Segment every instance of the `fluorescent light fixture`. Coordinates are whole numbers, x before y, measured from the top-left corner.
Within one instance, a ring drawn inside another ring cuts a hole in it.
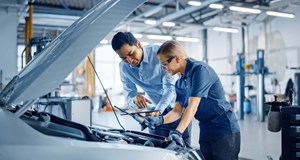
[[[213,9],[223,9],[225,7],[221,4],[210,4],[209,7]]]
[[[149,42],[141,42],[142,45],[149,45]]]
[[[145,20],[144,22],[147,24],[151,25],[155,25],[156,23],[156,21],[154,20]]]
[[[213,30],[221,32],[227,32],[234,33],[238,33],[238,29],[232,28],[218,27],[214,27]]]
[[[192,6],[200,6],[201,4],[201,2],[197,1],[188,1],[188,4]]]
[[[175,23],[173,22],[163,22],[163,26],[167,27],[171,27],[175,26]]]
[[[272,11],[267,11],[266,14],[272,16],[282,17],[287,18],[295,18],[295,15],[291,13],[278,12]]]
[[[141,34],[133,34],[135,38],[142,38],[144,36]]]
[[[197,38],[183,37],[176,37],[176,40],[180,41],[189,42],[199,42],[199,39]]]
[[[276,3],[282,1],[280,0],[272,0],[272,2],[271,0],[269,4],[271,4]]]
[[[164,40],[172,40],[172,37],[170,36],[154,35],[148,35],[147,38],[151,39]]]
[[[229,7],[229,9],[233,11],[243,12],[257,14],[261,13],[261,11],[257,9],[248,8],[233,6]]]
[[[104,39],[100,41],[100,44],[108,44],[108,40]]]

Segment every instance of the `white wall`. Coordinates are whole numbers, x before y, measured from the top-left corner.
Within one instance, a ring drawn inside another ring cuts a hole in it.
[[[1,58],[0,59],[0,70],[2,70],[3,76],[2,74],[2,79],[3,85],[6,85],[13,77],[17,72],[17,32],[18,18],[17,11],[10,9],[8,10],[0,10],[0,49],[1,47],[0,54]]]
[[[199,41],[201,42],[180,42],[184,47],[186,50],[188,56],[193,58],[197,60],[202,60],[203,58],[203,48],[201,40]]]
[[[235,93],[235,88],[233,88],[233,84],[231,83],[235,82],[236,78],[235,76],[223,75],[226,74],[231,74],[235,72],[236,70],[235,66],[237,54],[241,52],[242,51],[241,46],[241,32],[237,33],[233,33],[217,32],[211,29],[208,29],[208,63],[216,72],[219,76],[220,80],[221,80],[224,87],[226,93],[231,94]]]
[[[293,7],[291,6],[284,10],[286,12],[290,12],[295,13],[296,17],[292,19],[286,18],[281,18],[277,17],[265,23],[253,25],[250,26],[249,45],[249,52],[248,61],[254,61],[256,57],[255,53],[257,49],[265,49],[265,64],[269,69],[270,72],[274,72],[274,75],[267,76],[266,81],[266,90],[270,92],[274,90],[271,84],[271,79],[277,78],[280,83],[280,93],[283,94],[288,80],[290,77],[294,81],[294,76],[295,70],[290,70],[286,69],[286,66],[292,67],[296,67],[300,66],[300,34],[298,31],[300,27],[300,12],[299,7]]]
[[[120,81],[119,66],[120,59],[118,56],[113,50],[110,44],[106,45],[102,45],[96,48],[95,51],[95,63],[96,69],[101,79],[103,84],[106,89],[111,88],[109,92],[113,94],[122,92],[123,88],[123,86],[121,80]],[[99,93],[103,93],[103,89],[100,84],[100,83],[97,79],[95,80],[96,86],[96,92]]]
[[[265,23],[250,24],[246,33],[248,33],[248,39],[246,51],[246,63],[253,64],[256,59],[256,53],[257,49],[265,49],[265,65],[269,68],[270,72],[274,72],[276,74],[266,77],[266,89],[270,92],[275,89],[271,86],[271,79],[277,78],[280,83],[280,88],[281,94],[283,94],[287,81],[290,78],[294,79],[295,70],[287,70],[285,66],[295,67],[300,65],[300,34],[298,31],[300,27],[300,8],[291,6],[283,11],[295,13],[295,17],[294,19],[274,17]],[[236,71],[236,54],[242,51],[242,46],[241,29],[239,29],[239,33],[229,35],[228,33],[216,32],[211,29],[208,29],[208,62],[215,70],[219,75],[222,82],[227,93],[235,92],[235,87],[233,90],[232,83],[237,79],[233,76],[222,76],[221,73],[232,73]],[[246,82],[256,85],[256,76],[248,76]]]

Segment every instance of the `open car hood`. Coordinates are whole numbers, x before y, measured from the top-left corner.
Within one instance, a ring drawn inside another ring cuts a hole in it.
[[[140,5],[147,0],[103,0],[91,9],[75,22],[61,34],[56,38],[34,59],[20,72],[16,75],[0,93],[0,106],[4,106],[9,104],[22,102],[35,99],[50,92],[63,82],[63,81],[68,75],[89,53],[95,46],[125,18]]]
[[[1,132],[0,141],[0,159],[20,160],[26,158],[34,160],[44,159],[47,160],[64,160],[69,159],[76,160],[87,159],[92,160],[103,159],[108,160],[123,159],[140,160],[138,159],[148,160],[157,159],[180,160],[187,159],[196,160],[201,159],[196,151],[186,148],[177,152],[167,148],[168,145],[175,144],[175,141],[168,141],[163,137],[140,132],[115,129],[102,129],[94,127],[88,127],[78,123],[66,120],[45,112],[40,112],[33,110],[26,110],[31,106],[26,104],[51,91],[60,84],[75,67],[88,55],[91,50],[129,14],[146,0],[102,0],[55,39],[34,59],[19,73],[12,80],[0,93],[0,106],[7,106],[0,109],[0,128]],[[11,103],[25,102],[21,108],[8,106]],[[33,155],[31,151],[35,151]]]

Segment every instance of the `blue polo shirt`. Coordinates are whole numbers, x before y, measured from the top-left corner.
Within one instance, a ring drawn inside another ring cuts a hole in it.
[[[199,121],[200,131],[200,139],[204,138],[208,136],[220,136],[240,132],[239,127],[236,116],[231,110],[231,105],[225,98],[224,90],[222,86],[221,82],[215,72],[210,66],[205,63],[200,61],[196,61],[189,58],[188,57],[185,71],[182,75],[178,80],[175,85],[177,97],[176,98],[176,102],[179,102],[182,106],[186,108],[188,104],[189,97],[201,97],[201,100],[195,115],[195,118]]]

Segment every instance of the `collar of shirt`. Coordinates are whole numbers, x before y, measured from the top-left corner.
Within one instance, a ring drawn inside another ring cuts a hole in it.
[[[188,58],[186,60],[187,62],[185,70],[185,72],[181,74],[183,77],[185,79],[191,76],[192,63],[192,59]]]

